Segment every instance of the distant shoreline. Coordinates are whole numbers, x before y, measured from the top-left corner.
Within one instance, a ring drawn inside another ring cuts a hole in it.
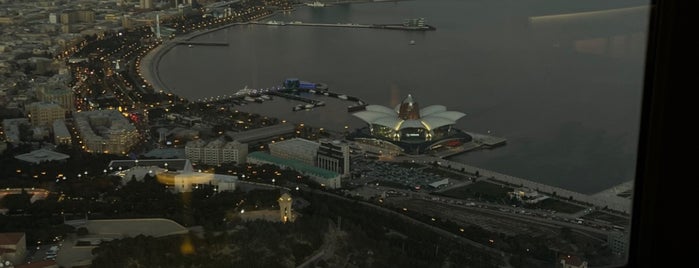
[[[139,70],[147,82],[150,83],[153,88],[156,92],[168,92],[179,96],[177,93],[167,87],[161,79],[159,71],[159,64],[165,54],[178,45],[178,42],[190,40],[205,34],[235,26],[249,24],[249,22],[240,23],[240,21],[209,29],[197,31],[185,34],[181,36],[177,36],[172,39],[167,40],[149,52],[143,58],[139,67]],[[277,15],[278,11],[260,18],[261,20],[272,16]]]

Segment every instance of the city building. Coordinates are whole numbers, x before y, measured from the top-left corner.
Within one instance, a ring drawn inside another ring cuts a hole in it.
[[[0,260],[9,261],[13,264],[18,264],[23,263],[26,256],[26,237],[25,233],[16,232],[12,233],[0,233]]]
[[[368,130],[358,131],[353,139],[364,140],[371,142],[389,142],[403,149],[407,152],[418,154],[423,153],[431,146],[452,141],[471,141],[471,136],[453,127],[457,120],[465,116],[463,112],[449,111],[442,105],[432,105],[421,109],[418,103],[414,101],[413,96],[409,95],[393,109],[378,105],[367,105],[364,110],[352,114],[368,124]]]
[[[316,167],[297,160],[281,158],[262,152],[249,152],[247,159],[247,163],[258,164],[272,164],[283,168],[287,167],[307,176],[322,186],[334,189],[341,187],[341,175],[335,172]]]
[[[66,125],[64,120],[54,120],[52,127],[54,135],[54,143],[58,145],[59,144],[66,144],[71,145],[72,141],[71,135]]]
[[[623,255],[627,253],[629,249],[629,237],[627,233],[619,231],[613,231],[608,235],[607,240],[608,244],[613,254],[619,255]]]
[[[140,0],[140,8],[143,9],[152,9],[153,7],[153,0]]]
[[[55,120],[63,120],[65,117],[65,110],[59,105],[55,103],[45,102],[35,102],[30,104],[26,107],[29,115],[28,115],[30,119],[33,126],[51,126]]]
[[[37,90],[37,97],[40,101],[47,102],[51,102],[55,103],[59,105],[67,111],[74,111],[74,94],[72,90],[68,88],[60,87],[42,87]]]
[[[227,142],[220,140],[215,140],[208,143],[202,140],[195,140],[187,143],[185,147],[185,157],[195,163],[201,164],[216,165],[224,163],[229,163],[233,162],[238,163],[244,163],[248,150],[248,145],[237,141]]]
[[[278,200],[279,206],[280,219],[283,223],[290,222],[294,222],[296,217],[295,216],[292,210],[292,200],[291,196],[287,193],[283,193]]]
[[[296,138],[292,139],[271,143],[269,145],[270,154],[273,156],[286,159],[296,160],[311,166],[315,166],[316,158],[320,144],[319,143],[300,138]]]
[[[98,110],[96,111],[86,111],[75,113],[74,116],[75,124],[79,133],[80,142],[82,142],[83,149],[89,152],[99,152],[115,154],[126,154],[140,139],[138,131],[122,114],[115,110]]]
[[[335,140],[331,141],[321,141],[317,153],[316,166],[328,170],[341,174],[342,176],[346,176],[350,174],[350,148],[348,143],[340,141]]]
[[[13,119],[5,119],[2,121],[4,134],[5,134],[5,140],[10,143],[17,143],[21,142],[20,135],[20,129],[19,131],[21,125],[28,125],[30,121],[26,118],[17,118]]]
[[[35,164],[38,164],[43,162],[58,161],[62,161],[70,158],[70,156],[65,154],[60,153],[46,149],[41,149],[33,151],[27,153],[14,156],[17,159]]]

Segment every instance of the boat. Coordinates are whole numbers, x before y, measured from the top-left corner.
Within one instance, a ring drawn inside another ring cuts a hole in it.
[[[313,7],[325,7],[325,4],[319,1],[315,1],[313,2],[309,2],[305,3],[306,6]]]
[[[338,98],[345,100],[349,99],[348,98],[348,96],[346,95],[339,95]]]
[[[236,95],[247,95],[253,92],[253,89],[248,88],[247,84],[243,89],[238,90],[235,94]]]
[[[415,41],[414,40],[410,40],[409,44],[411,45],[415,45]]]
[[[316,91],[312,89],[308,89],[310,90],[307,92],[314,94],[316,93]]]
[[[317,106],[325,106],[325,103],[322,101],[318,102],[314,105]]]
[[[315,107],[315,105],[313,104],[308,104],[304,105],[304,108],[307,109],[311,109]]]
[[[265,100],[271,100],[272,98],[268,95],[261,95],[260,97]]]
[[[304,109],[304,105],[302,104],[301,104],[294,106],[292,109],[292,111],[298,111]]]
[[[190,48],[192,48],[194,46],[190,44],[190,45],[187,46]]]
[[[323,95],[328,96],[329,96],[329,93],[328,92],[324,92]]]
[[[249,97],[251,96],[245,96],[244,99],[245,101],[250,102],[254,102],[256,101],[255,98]]]

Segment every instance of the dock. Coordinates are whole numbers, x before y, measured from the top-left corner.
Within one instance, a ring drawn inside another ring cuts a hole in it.
[[[432,153],[433,157],[444,158],[456,155],[466,152],[485,148],[485,149],[492,148],[506,144],[506,139],[504,138],[481,134],[475,133],[465,132],[472,137],[472,140],[461,145],[445,149],[441,149]]]
[[[406,26],[402,24],[367,24],[345,23],[338,23],[334,24],[328,23],[308,23],[297,21],[288,22],[278,21],[269,21],[267,22],[251,22],[250,24],[273,26],[299,26],[322,27],[329,27],[350,28],[385,29],[394,30],[417,31],[428,31],[437,30],[434,26],[427,25],[421,26]]]
[[[229,46],[229,44],[228,43],[220,42],[208,42],[188,41],[179,41],[175,43],[178,45],[205,46]]]

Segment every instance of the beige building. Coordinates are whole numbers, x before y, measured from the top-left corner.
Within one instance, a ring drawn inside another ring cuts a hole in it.
[[[122,114],[115,110],[99,110],[97,111],[90,111],[75,113],[74,118],[79,134],[79,138],[84,150],[90,152],[100,152],[112,154],[126,154],[133,146],[139,142],[140,138],[138,131]]]
[[[185,152],[186,158],[195,163],[214,165],[225,163],[232,163],[230,162],[242,163],[246,161],[248,149],[248,145],[237,141],[229,142],[225,142],[221,140],[215,140],[208,143],[202,140],[195,140],[187,143],[185,147]]]
[[[13,264],[17,265],[23,263],[26,256],[26,237],[25,233],[18,233],[0,233],[0,260],[9,261]]]
[[[55,120],[61,120],[65,118],[65,110],[59,105],[54,103],[44,102],[36,102],[30,104],[26,107],[28,112],[31,123],[35,126],[51,126]]]
[[[292,210],[292,200],[291,196],[287,193],[284,193],[278,200],[279,206],[280,208],[279,213],[280,211],[280,219],[283,223],[290,222],[294,222],[295,218],[294,214]]]
[[[72,111],[74,108],[74,94],[72,90],[68,88],[54,87],[43,87],[37,90],[37,98],[42,101],[47,102],[52,102],[58,104],[62,107],[67,111]]]

